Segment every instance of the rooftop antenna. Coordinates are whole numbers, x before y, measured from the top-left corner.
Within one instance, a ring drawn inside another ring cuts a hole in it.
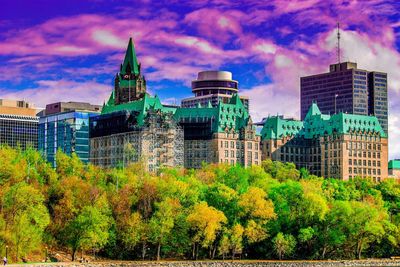
[[[340,25],[338,21],[337,23],[337,56],[338,62],[340,65]]]

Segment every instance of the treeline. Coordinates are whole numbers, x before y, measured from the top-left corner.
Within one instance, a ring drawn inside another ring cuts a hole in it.
[[[146,173],[140,164],[132,164],[123,169],[106,170],[90,165],[83,164],[75,155],[69,157],[62,153],[57,152],[57,168],[53,169],[36,151],[30,149],[25,151],[2,147],[0,151],[0,210],[0,252],[5,255],[6,246],[9,260],[16,262],[35,254],[45,254],[45,248],[68,248],[73,259],[79,257],[81,251],[93,253],[113,259],[217,259],[235,258],[268,259],[276,258],[293,259],[348,259],[366,257],[387,257],[399,254],[400,200],[400,186],[396,181],[386,180],[381,183],[374,183],[366,179],[356,179],[348,182],[311,176],[304,170],[296,170],[293,164],[265,161],[259,166],[248,168],[224,165],[206,165],[200,170],[164,169],[157,174]]]

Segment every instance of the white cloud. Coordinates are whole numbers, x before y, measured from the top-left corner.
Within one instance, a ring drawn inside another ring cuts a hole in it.
[[[127,41],[123,40],[117,36],[110,32],[106,30],[94,30],[92,34],[92,38],[99,43],[104,45],[116,48],[122,48],[125,46],[126,42]]]
[[[10,92],[6,90],[0,90],[0,95],[5,98],[18,99],[27,99],[38,107],[42,108],[46,106],[46,104],[62,101],[72,101],[89,102],[92,104],[102,104],[109,96],[112,90],[112,87],[92,81],[84,82],[79,82],[67,80],[42,80],[37,82],[38,86],[37,88],[28,88],[23,90]]]
[[[300,106],[298,96],[293,95],[279,87],[278,85],[274,84],[268,84],[266,85],[260,85],[249,89],[241,90],[241,94],[249,96],[250,100],[250,111],[252,118],[254,122],[259,121],[263,118],[269,115],[283,115],[287,117],[299,118],[299,112]]]

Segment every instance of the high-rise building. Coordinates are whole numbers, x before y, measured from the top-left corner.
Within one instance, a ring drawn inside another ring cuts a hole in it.
[[[301,119],[304,119],[308,110],[313,102],[317,102],[323,114],[333,114],[341,112],[362,115],[373,115],[377,117],[382,127],[387,134],[388,130],[388,114],[387,81],[387,74],[373,71],[371,72],[361,69],[357,69],[357,63],[347,62],[330,65],[330,72],[313,75],[300,78]]]
[[[30,103],[22,100],[21,101],[15,100],[0,99],[0,144],[6,144],[14,148],[19,147],[23,149],[28,147],[37,148],[37,137],[38,119],[36,115],[37,111]]]
[[[388,177],[388,140],[386,134],[375,116],[348,114],[342,112],[332,115],[322,114],[315,102],[310,107],[303,122],[281,117],[270,117],[265,119],[261,135],[262,157],[285,162],[294,162],[298,168],[306,168],[313,174],[329,178],[336,178],[346,180],[358,177],[370,177],[375,181],[380,181]]]
[[[229,103],[232,96],[238,93],[238,81],[232,79],[232,73],[227,71],[203,71],[198,73],[197,80],[192,81],[192,91],[195,96],[193,97],[183,99],[181,103],[182,107],[188,107],[207,106],[210,101],[212,107],[216,107],[219,102],[225,103]],[[239,96],[246,109],[249,110],[249,98],[246,96]]]
[[[59,149],[68,155],[74,153],[84,162],[89,162],[90,145],[89,136],[89,118],[98,114],[100,106],[87,103],[75,102],[60,102],[46,105],[46,110],[43,111],[44,115],[39,118],[38,137],[38,148],[47,160],[49,162],[54,166],[56,166],[56,153]]]

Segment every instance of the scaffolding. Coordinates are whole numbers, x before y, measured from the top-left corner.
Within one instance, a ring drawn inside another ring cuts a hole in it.
[[[119,118],[115,114],[105,119],[101,122],[97,122],[93,127],[98,127],[97,129],[93,129],[91,141],[91,161],[93,164],[105,167],[112,167],[125,166],[132,162],[142,161],[148,171],[156,171],[161,167],[165,166],[170,167],[179,167],[184,166],[184,139],[183,130],[173,119],[171,114],[155,110],[151,110],[147,112],[144,121],[144,125],[140,127],[132,122],[137,120],[130,118],[138,114],[120,113]],[[105,126],[110,127],[114,126],[114,129],[105,129]],[[123,133],[112,133],[119,130]]]

